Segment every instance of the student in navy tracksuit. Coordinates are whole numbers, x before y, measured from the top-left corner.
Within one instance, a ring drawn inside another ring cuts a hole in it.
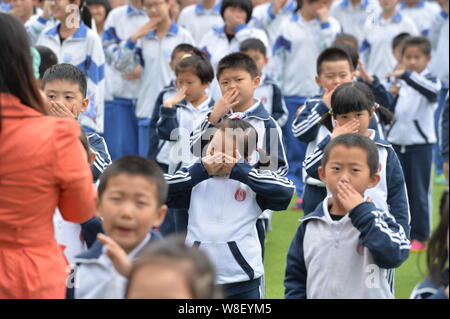
[[[283,210],[287,208],[295,188],[292,182],[273,171],[256,168],[250,164],[264,157],[261,146],[266,141],[258,139],[265,134],[264,123],[274,121],[267,116],[267,120],[252,119],[250,114],[247,119],[227,119],[222,121],[208,146],[206,154],[201,160],[179,171],[174,175],[167,175],[166,180],[169,185],[169,206],[189,209],[188,233],[186,240],[188,245],[198,247],[206,252],[215,266],[217,275],[216,283],[221,285],[227,298],[240,299],[261,299],[260,283],[264,270],[260,243],[255,225],[258,218],[264,210]],[[258,129],[251,125],[250,120],[257,124]],[[260,105],[261,111],[267,114]]]
[[[440,81],[430,73],[427,67],[431,57],[431,45],[428,39],[421,37],[412,37],[404,41],[403,48],[403,64],[405,68],[394,71],[391,76],[401,79],[398,99],[395,106],[395,121],[387,135],[388,141],[392,143],[397,153],[402,165],[408,190],[408,195],[411,211],[411,235],[413,251],[421,251],[425,249],[425,243],[429,238],[431,230],[431,205],[430,200],[432,159],[433,155],[433,144],[437,142],[434,121],[434,113],[437,107],[439,93],[441,89]]]
[[[394,277],[393,268],[399,267],[409,256],[410,243],[402,224],[389,211],[378,207],[367,195],[367,191],[381,181],[378,173],[379,163],[377,146],[368,138],[359,134],[344,134],[331,141],[325,152],[319,174],[322,181],[325,182],[331,193],[315,211],[303,219],[292,241],[287,257],[287,262],[284,282],[286,298],[333,299],[355,298],[360,299],[381,299],[394,298]]]

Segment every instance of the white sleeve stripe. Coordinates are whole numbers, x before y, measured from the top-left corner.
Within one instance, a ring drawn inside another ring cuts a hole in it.
[[[292,127],[296,129],[297,130],[303,127],[309,123],[314,120],[315,117],[319,116],[319,115],[314,109],[311,114],[304,120],[296,124],[296,123],[294,120]]]
[[[423,77],[416,73],[412,73],[410,77],[410,79],[419,85],[428,90],[434,93],[438,93],[440,90],[440,85],[439,80],[437,83],[433,83],[433,82]]]
[[[273,174],[259,174],[259,173],[255,171],[251,171],[249,174],[249,176],[260,179],[266,179],[277,180],[286,183],[290,184],[291,182],[290,180],[284,177],[282,177],[272,172],[271,173]]]
[[[308,124],[307,126],[297,127],[293,129],[294,134],[298,135],[302,135],[303,134],[311,128],[318,124],[319,123],[321,118],[318,114],[317,116],[307,123],[304,124]]]
[[[382,215],[386,215],[388,217],[390,216],[384,212],[381,215],[380,212],[375,211],[371,211],[371,212],[375,217],[375,226],[382,232],[388,235],[392,242],[393,242],[399,245],[401,250],[402,249],[410,249],[410,243],[408,239],[407,239],[402,226],[400,224],[398,233],[393,232],[388,226],[386,222],[382,219]]]
[[[319,149],[314,153],[307,157],[304,162],[304,166],[307,170],[308,169],[316,163],[323,158],[323,151]]]
[[[277,185],[281,186],[295,189],[295,185],[291,184],[288,184],[272,180],[262,179],[258,179],[251,177],[249,177],[250,179],[255,181],[258,182],[269,184]]]

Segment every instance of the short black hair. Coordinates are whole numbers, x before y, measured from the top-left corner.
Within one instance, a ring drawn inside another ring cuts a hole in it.
[[[229,7],[237,7],[243,9],[247,14],[246,22],[247,24],[250,20],[252,16],[253,6],[251,2],[251,0],[224,0],[221,7],[220,12],[223,19],[224,19],[224,14],[225,10]]]
[[[104,7],[105,9],[105,21],[108,16],[109,12],[113,9],[112,8],[108,0],[86,0],[86,4],[87,6],[94,5],[100,5]]]
[[[85,74],[78,68],[75,65],[64,63],[54,65],[48,69],[47,69],[42,78],[40,86],[41,86],[41,89],[44,89],[47,83],[57,80],[62,80],[69,81],[75,83],[79,85],[79,89],[84,99],[87,93],[87,82]]]
[[[375,97],[372,91],[369,86],[364,83],[358,82],[351,82],[342,84],[336,88],[331,97],[331,109],[334,116],[340,114],[346,114],[352,112],[357,112],[367,110],[369,114],[373,114],[375,102]]]
[[[239,51],[244,53],[250,50],[254,50],[258,51],[264,55],[265,56],[267,56],[267,49],[264,43],[259,39],[253,38],[249,38],[241,43]]]
[[[351,59],[353,68],[355,71],[358,67],[359,59],[359,57],[360,59],[358,50],[354,47],[344,42],[335,42],[332,47],[338,48],[343,50],[348,54]]]
[[[214,71],[212,66],[207,56],[201,51],[193,47],[192,55],[182,59],[175,67],[175,74],[177,75],[182,72],[193,72],[200,79],[202,84],[211,83],[214,79]]]
[[[39,67],[39,71],[40,79],[42,80],[44,74],[47,69],[54,65],[58,64],[58,59],[56,55],[50,48],[43,46],[38,45],[34,47],[38,52],[40,56],[41,60]]]
[[[417,47],[421,50],[424,55],[430,56],[432,51],[432,46],[430,41],[428,38],[421,36],[417,37],[410,37],[405,39],[403,43],[402,54],[403,56],[405,53],[407,48],[412,47]]]
[[[349,134],[344,134],[337,137],[331,140],[331,141],[327,146],[324,151],[324,157],[323,155],[321,166],[325,167],[329,160],[332,149],[337,146],[342,145],[348,148],[354,147],[358,147],[365,151],[367,155],[367,163],[369,167],[371,176],[377,173],[379,169],[379,156],[376,144],[369,138],[363,135],[355,133]]]
[[[392,48],[393,50],[397,48],[398,46],[403,44],[404,40],[405,40],[410,37],[410,34],[405,32],[403,32],[394,37],[394,39],[392,41]]]
[[[350,45],[357,50],[359,49],[359,43],[358,39],[354,36],[350,34],[346,33],[342,33],[337,35],[334,42],[332,46],[334,46],[338,43],[344,43],[348,45]]]
[[[100,178],[100,181],[98,189],[98,198],[101,200],[103,194],[107,187],[108,182],[111,178],[121,174],[126,174],[134,176],[140,176],[145,178],[155,184],[158,192],[157,197],[159,206],[163,205],[166,202],[168,193],[168,186],[164,178],[163,172],[157,163],[152,160],[134,155],[128,155],[114,161],[103,173]]]
[[[325,62],[329,62],[346,61],[349,63],[350,70],[353,71],[353,64],[351,59],[349,55],[345,50],[335,47],[331,47],[326,49],[325,49],[319,56],[317,60],[317,73],[319,76],[322,72],[323,63]]]
[[[185,52],[188,53],[194,50],[194,46],[190,45],[192,44],[183,43],[178,45],[173,49],[171,56],[171,60],[174,60],[176,55],[181,52]]]
[[[250,74],[253,79],[259,75],[257,65],[251,57],[246,54],[239,52],[236,53],[233,53],[228,55],[221,59],[218,64],[217,71],[217,79],[219,80],[221,75],[225,69],[240,69],[244,70]]]

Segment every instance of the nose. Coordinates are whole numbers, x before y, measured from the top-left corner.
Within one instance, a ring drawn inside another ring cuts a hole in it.
[[[343,171],[340,177],[340,180],[339,181],[344,183],[348,183],[350,182],[349,175],[346,171]]]
[[[129,219],[132,217],[134,209],[134,204],[130,201],[124,201],[120,207],[120,217],[124,219]]]

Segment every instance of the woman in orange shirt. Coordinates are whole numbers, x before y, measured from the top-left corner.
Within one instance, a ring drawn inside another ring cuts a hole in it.
[[[30,49],[26,32],[20,22],[8,15],[0,13],[0,180],[0,298],[65,298],[66,282],[69,271],[62,250],[55,242],[52,219],[57,206],[66,220],[80,224],[91,218],[94,212],[94,190],[92,186],[92,175],[87,161],[86,154],[79,140],[80,128],[77,122],[73,119],[44,116],[43,101],[33,75]]]

